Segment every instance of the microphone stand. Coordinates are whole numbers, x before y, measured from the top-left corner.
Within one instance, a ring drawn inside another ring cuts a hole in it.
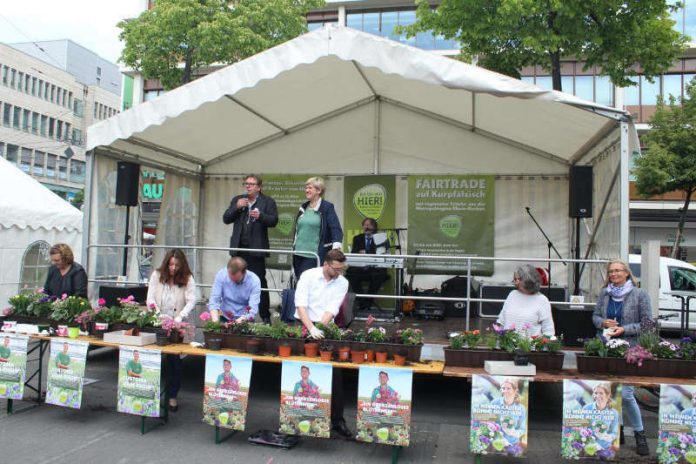
[[[547,262],[548,268],[549,277],[547,285],[547,298],[550,298],[550,290],[552,278],[551,267],[551,249],[555,252],[559,259],[563,260],[563,258],[541,226],[537,221],[531,212],[529,207],[525,207],[526,212],[547,241],[548,257],[549,261]],[[567,266],[567,262],[562,261],[563,266]]]

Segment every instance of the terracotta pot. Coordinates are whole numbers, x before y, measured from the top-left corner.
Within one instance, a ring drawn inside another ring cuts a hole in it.
[[[375,361],[375,351],[371,349],[367,349],[365,353],[366,353],[366,362],[371,363]]]
[[[291,356],[292,352],[292,347],[289,345],[279,345],[278,348],[278,353],[280,357],[287,357]]]
[[[400,366],[405,366],[406,364],[407,356],[402,355],[398,354],[394,354],[394,361],[395,365]]]
[[[346,362],[350,361],[350,347],[347,346],[339,348],[339,361]]]
[[[378,363],[386,363],[388,358],[388,352],[384,351],[382,352],[376,352],[375,355],[375,361]]]
[[[319,344],[315,342],[307,342],[304,346],[304,350],[305,356],[310,357],[316,357],[318,356]]]
[[[249,354],[257,354],[260,352],[261,346],[261,341],[257,339],[248,339],[245,346],[246,350]]]
[[[361,364],[365,362],[365,352],[363,351],[351,351],[351,355],[352,363],[357,364]]]
[[[333,352],[331,351],[320,351],[321,360],[325,362],[329,362],[331,361],[333,356]]]

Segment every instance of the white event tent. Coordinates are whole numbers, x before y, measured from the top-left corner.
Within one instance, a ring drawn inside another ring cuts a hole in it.
[[[48,266],[48,248],[55,243],[67,243],[73,250],[77,262],[81,261],[83,213],[5,159],[0,157],[0,309],[5,307],[9,298],[19,291],[21,283],[35,282],[41,286]]]
[[[227,247],[230,230],[220,218],[232,195],[241,191],[239,176],[245,173],[270,174],[319,174],[328,176],[326,198],[335,204],[341,218],[343,207],[343,178],[350,175],[386,174],[395,176],[399,199],[406,199],[408,174],[495,174],[495,257],[546,257],[547,244],[524,209],[528,205],[564,257],[571,257],[574,224],[568,217],[568,176],[571,165],[594,166],[593,204],[595,213],[581,228],[583,257],[590,244],[590,257],[628,256],[628,160],[631,152],[638,149],[636,130],[627,113],[581,100],[568,94],[547,90],[465,63],[351,29],[331,26],[306,34],[181,87],[88,128],[88,213],[86,219],[90,245],[122,243],[123,207],[113,206],[116,160],[126,160],[167,172],[158,243]],[[90,277],[117,274],[117,255],[102,249],[89,248]],[[197,281],[210,284],[216,270],[224,265],[224,253],[200,252],[195,261]],[[513,263],[497,263],[493,279],[509,281]],[[408,226],[407,206],[397,201],[397,227]],[[561,268],[554,281],[567,279],[566,269]]]

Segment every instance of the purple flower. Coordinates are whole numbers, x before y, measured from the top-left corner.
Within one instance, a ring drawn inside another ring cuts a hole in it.
[[[578,450],[579,450],[583,449],[583,445],[579,442],[575,441],[576,442],[573,442],[571,446],[575,449]]]
[[[509,455],[518,456],[522,454],[522,447],[518,444],[511,445],[507,447],[506,448],[506,453]]]
[[[484,436],[480,436],[479,439],[481,442],[487,445],[489,444],[491,440],[488,437]]]
[[[593,434],[592,430],[591,430],[587,428],[583,428],[581,432],[582,436],[585,437],[591,437]]]
[[[610,448],[600,450],[597,454],[598,456],[601,460],[608,460],[613,458],[614,456],[614,451]]]
[[[676,456],[681,454],[681,450],[677,448],[671,447],[669,449],[670,454],[672,454]]]

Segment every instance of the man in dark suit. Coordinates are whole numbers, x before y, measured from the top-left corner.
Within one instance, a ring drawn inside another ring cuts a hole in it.
[[[368,283],[367,294],[376,294],[389,277],[386,269],[368,266],[364,267],[350,267],[347,272],[346,276],[350,283],[351,287],[355,293],[364,293],[364,284]],[[362,222],[362,227],[363,233],[358,235],[354,236],[350,253],[377,254],[379,248],[389,249],[389,241],[387,239],[381,243],[375,243],[375,235],[378,230],[378,225],[376,220],[372,218],[365,218]],[[359,301],[359,309],[364,310],[369,309],[374,299],[362,298]]]
[[[244,186],[246,193],[233,197],[229,206],[223,215],[223,223],[228,224],[234,224],[230,242],[230,248],[269,249],[268,228],[277,226],[278,216],[276,203],[272,198],[261,193],[262,185],[262,180],[258,175],[251,174],[245,177]],[[247,263],[247,268],[259,277],[262,289],[268,289],[266,277],[266,265],[265,260],[269,253],[240,251],[230,251],[230,255],[243,257]],[[269,301],[269,293],[262,290],[259,308],[259,315],[264,322],[270,322]]]

